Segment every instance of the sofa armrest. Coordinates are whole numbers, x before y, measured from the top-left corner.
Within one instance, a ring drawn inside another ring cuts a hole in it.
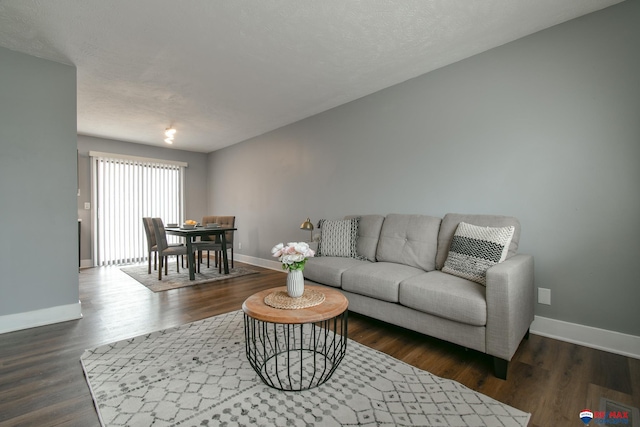
[[[518,254],[488,269],[486,276],[487,326],[486,335],[486,353],[509,361],[515,352],[534,319],[534,263],[533,256],[524,254]]]

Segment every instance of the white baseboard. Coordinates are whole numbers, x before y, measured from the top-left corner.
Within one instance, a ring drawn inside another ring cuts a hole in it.
[[[279,271],[286,272],[282,269],[282,265],[280,262],[263,259],[235,253],[234,255],[234,259],[241,262],[261,267]]]
[[[78,319],[82,318],[81,305],[80,301],[75,304],[70,304],[8,315],[0,316],[0,334],[25,329]]]
[[[636,336],[558,320],[537,316],[536,315],[530,329],[531,333],[580,345],[630,357],[640,359],[640,336]]]
[[[80,263],[80,268],[88,268],[93,267],[93,264],[92,259],[82,259]]]

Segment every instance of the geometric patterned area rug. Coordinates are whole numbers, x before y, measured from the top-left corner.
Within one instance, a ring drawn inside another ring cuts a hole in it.
[[[245,357],[243,312],[233,312],[95,348],[84,352],[81,361],[102,426],[215,426],[219,425],[310,426],[527,426],[530,415],[472,390],[457,382],[438,377],[348,339],[347,354],[330,379],[324,384],[310,390],[296,392],[275,390],[262,383]]]
[[[195,280],[189,280],[189,272],[188,268],[181,268],[179,274],[176,270],[175,265],[169,265],[169,274],[165,276],[163,271],[162,280],[158,280],[158,275],[157,270],[152,269],[152,273],[148,275],[148,264],[143,264],[119,268],[124,272],[151,290],[156,292],[208,283],[257,273],[257,271],[247,268],[241,267],[229,269],[229,274],[219,274],[217,268],[206,268],[206,266],[201,266],[201,273],[195,272]]]

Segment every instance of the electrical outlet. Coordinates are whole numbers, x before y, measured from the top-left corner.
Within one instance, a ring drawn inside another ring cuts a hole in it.
[[[85,202],[84,204],[84,208],[85,210],[89,210],[91,209],[91,205],[90,202]]]
[[[551,293],[550,289],[546,288],[538,288],[538,303],[540,304],[551,305]]]
[[[242,249],[242,243],[238,243],[238,249]]]

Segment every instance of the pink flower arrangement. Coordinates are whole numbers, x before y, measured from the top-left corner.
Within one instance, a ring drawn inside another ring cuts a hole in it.
[[[291,242],[286,245],[280,243],[273,247],[271,251],[273,256],[279,258],[279,260],[282,264],[283,269],[291,271],[292,270],[303,270],[306,262],[308,258],[313,257],[315,253],[306,242]]]

